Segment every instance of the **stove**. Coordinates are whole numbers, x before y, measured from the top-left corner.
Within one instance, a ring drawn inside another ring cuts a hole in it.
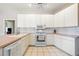
[[[46,37],[45,28],[42,28],[42,26],[38,26],[41,27],[36,29],[36,34],[35,32],[36,39],[35,46],[46,46]]]

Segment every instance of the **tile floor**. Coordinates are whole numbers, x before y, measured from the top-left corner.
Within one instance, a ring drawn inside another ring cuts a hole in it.
[[[30,46],[32,47],[29,47],[25,54],[25,56],[69,56],[69,55],[57,48],[53,46],[40,47]]]

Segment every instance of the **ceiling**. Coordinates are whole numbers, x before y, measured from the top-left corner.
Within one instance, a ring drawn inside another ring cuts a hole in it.
[[[73,4],[74,3],[46,3],[48,4],[44,3],[43,2],[44,6],[41,8],[36,7],[36,5],[32,6],[34,5],[30,5],[35,3],[0,3],[0,11],[11,10],[13,10],[17,12],[18,13],[24,13],[27,14],[28,13],[37,14],[35,13],[40,14],[54,14],[63,9]]]

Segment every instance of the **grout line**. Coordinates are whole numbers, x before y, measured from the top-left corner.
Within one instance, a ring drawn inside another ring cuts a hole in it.
[[[62,55],[63,52],[60,50],[53,46],[40,47],[30,46],[32,47],[29,46],[27,50],[26,55],[33,56],[64,56],[64,54]],[[60,54],[59,50],[60,51],[62,52]],[[29,53],[29,51],[30,51],[30,52]]]
[[[43,48],[42,46],[42,51],[44,57],[44,53]]]

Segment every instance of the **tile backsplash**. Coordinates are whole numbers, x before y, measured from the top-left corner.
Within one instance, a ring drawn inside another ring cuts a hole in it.
[[[17,34],[22,33],[35,33],[36,31],[37,30],[33,27],[28,27],[30,28],[23,27],[25,28],[19,27],[21,28],[17,28]],[[53,33],[53,28],[46,28],[45,31],[47,33]]]
[[[53,30],[56,29],[56,32],[61,34],[74,35],[79,35],[79,27],[64,27],[60,28],[49,28],[44,31],[47,33],[53,33]],[[34,33],[35,32],[35,28],[18,28],[17,33]]]
[[[70,35],[79,35],[79,27],[65,27],[67,28],[63,27],[65,28],[56,28],[57,32],[57,33]]]
[[[21,33],[34,33],[35,29],[34,31],[34,28],[30,27],[29,28],[23,27],[19,27],[21,28],[17,28],[17,32],[18,34]]]

